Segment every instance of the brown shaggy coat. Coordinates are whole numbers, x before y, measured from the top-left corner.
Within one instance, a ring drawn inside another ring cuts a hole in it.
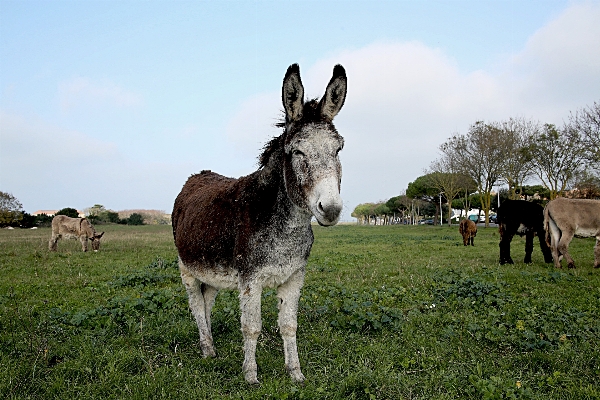
[[[296,338],[298,302],[304,279],[306,262],[314,240],[310,222],[313,215],[321,225],[335,225],[343,208],[340,194],[341,168],[338,153],[343,148],[343,139],[337,132],[332,121],[343,105],[346,93],[346,77],[344,67],[336,66],[331,80],[321,101],[312,100],[304,103],[304,92],[297,64],[288,68],[282,87],[282,99],[286,115],[283,134],[269,141],[260,157],[260,167],[256,172],[238,179],[230,178],[205,170],[190,177],[175,200],[172,216],[173,234],[179,257],[180,274],[188,295],[189,304],[199,329],[200,345],[205,357],[217,356],[211,330],[211,312],[218,290],[236,288],[239,292],[242,331],[244,339],[244,360],[242,368],[247,382],[258,383],[255,355],[257,342],[261,329],[261,293],[264,287],[276,287],[279,313],[278,324],[282,338],[286,369],[296,383],[304,380],[297,353]]]

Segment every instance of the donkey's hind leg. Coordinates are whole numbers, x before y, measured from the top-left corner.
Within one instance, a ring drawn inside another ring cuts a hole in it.
[[[568,268],[575,268],[575,264],[573,259],[568,251],[568,247],[574,235],[572,232],[563,231],[560,239],[558,243],[557,248],[560,254],[566,259]]]
[[[534,237],[534,233],[532,230],[528,230],[526,234],[525,254],[524,263],[528,264],[532,263],[532,255],[534,244],[533,246]]]
[[[210,341],[214,343],[212,335],[211,320],[211,311],[218,293],[218,289],[203,282],[201,286],[201,291],[204,299],[205,309],[205,315],[208,331],[210,337]]]
[[[216,357],[216,353],[213,342],[209,324],[210,316],[207,320],[207,305],[202,288],[203,284],[194,277],[190,273],[180,260],[179,263],[182,281],[188,294],[189,306],[198,326],[200,340],[200,344],[204,357]],[[215,292],[210,303],[209,312],[214,302]]]
[[[283,339],[284,345],[285,366],[293,381],[298,382],[302,382],[305,378],[301,371],[297,348],[296,336],[297,326],[297,317],[298,303],[300,295],[300,290],[303,285],[305,272],[301,270],[294,273],[285,283],[278,287],[277,292],[277,296],[279,300],[278,307],[279,311],[278,320],[279,329]]]

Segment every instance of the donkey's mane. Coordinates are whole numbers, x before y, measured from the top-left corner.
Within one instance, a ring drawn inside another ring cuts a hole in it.
[[[259,156],[259,168],[267,167],[270,159],[278,150],[283,148],[286,131],[285,130],[286,124],[284,111],[283,116],[275,124],[276,127],[285,129],[284,130],[281,135],[274,137],[263,146],[262,152]],[[323,122],[327,121],[323,117],[320,110],[318,97],[305,102],[303,105],[302,119],[297,123],[302,124],[317,122]]]

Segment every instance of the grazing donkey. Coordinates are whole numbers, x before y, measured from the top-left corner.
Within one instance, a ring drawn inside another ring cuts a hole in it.
[[[538,236],[540,247],[546,263],[552,263],[552,256],[549,248],[545,241],[545,237],[543,207],[538,204],[523,200],[505,200],[499,208],[497,214],[497,220],[500,236],[500,264],[514,263],[511,257],[510,250],[511,241],[516,233],[521,236],[525,235],[526,239],[524,263],[532,263],[532,258],[534,235]]]
[[[467,218],[462,220],[459,225],[459,231],[463,238],[463,243],[465,247],[469,245],[474,246],[474,239],[477,233],[477,226],[474,222]]]
[[[256,346],[261,329],[261,292],[264,287],[276,287],[279,313],[278,326],[283,339],[285,366],[293,381],[301,382],[305,379],[301,371],[296,342],[298,300],[304,280],[306,263],[313,243],[311,221],[312,215],[320,225],[329,226],[337,223],[342,209],[342,201],[340,196],[341,166],[338,156],[344,142],[332,123],[345,101],[347,86],[346,72],[341,65],[336,65],[322,100],[304,101],[304,92],[298,64],[289,66],[283,81],[282,95],[285,117],[283,133],[266,144],[259,158],[259,170],[236,180],[206,170],[189,178],[175,201],[172,216],[173,235],[178,252],[181,277],[188,294],[190,307],[199,329],[200,343],[204,357],[216,357],[211,328],[211,310],[219,289],[237,289],[239,293],[244,350],[243,371],[247,382],[257,384]]]
[[[551,249],[555,268],[562,268],[561,261],[563,256],[566,258],[569,268],[575,268],[574,261],[568,252],[568,246],[574,236],[585,237],[596,237],[596,243],[594,249],[594,268],[600,268],[600,200],[577,199],[557,198],[548,203],[544,211],[544,222],[546,229],[546,241]]]
[[[49,244],[49,251],[57,251],[57,241],[63,237],[67,239],[79,239],[82,245],[82,251],[87,252],[87,242],[89,239],[92,243],[92,249],[97,252],[100,247],[100,240],[105,232],[97,234],[91,223],[85,218],[73,218],[63,215],[56,215],[52,221],[52,235]]]

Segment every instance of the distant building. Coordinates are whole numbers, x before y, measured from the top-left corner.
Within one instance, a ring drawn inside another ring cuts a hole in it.
[[[51,217],[55,215],[59,210],[38,210],[31,214],[34,216],[37,216],[43,214],[47,215]],[[85,217],[85,213],[82,211],[77,209],[78,215],[81,218]]]

